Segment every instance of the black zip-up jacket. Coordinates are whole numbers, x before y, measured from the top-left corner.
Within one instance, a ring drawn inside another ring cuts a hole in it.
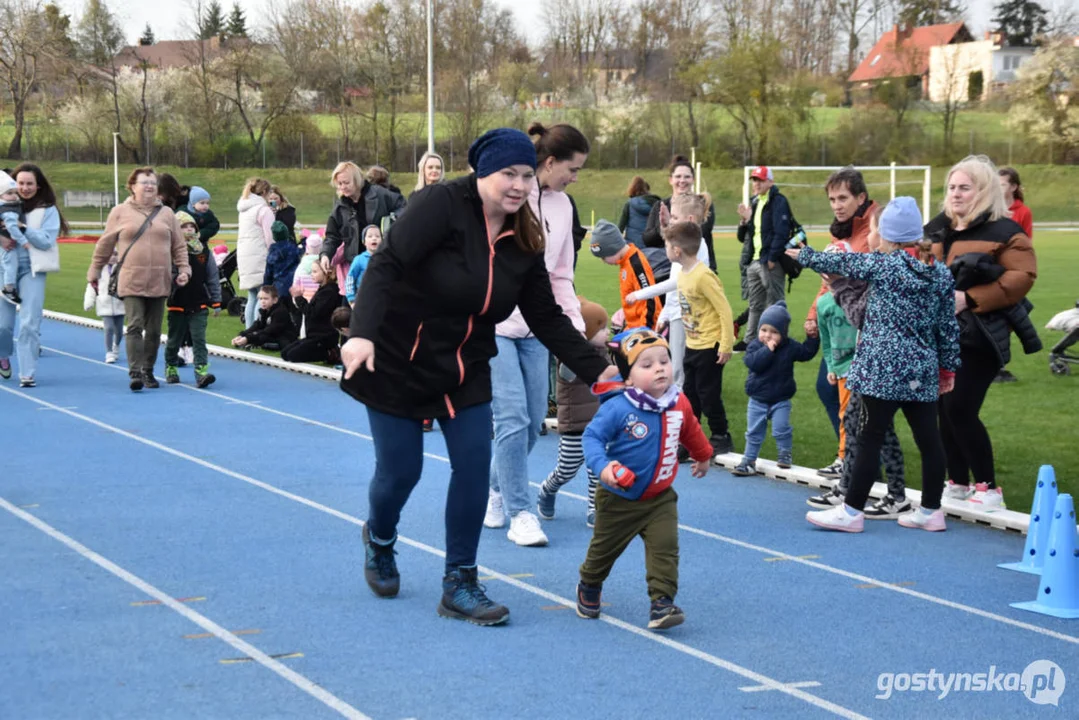
[[[270,343],[275,343],[283,348],[297,339],[298,332],[293,322],[290,310],[285,300],[280,299],[267,311],[259,309],[259,316],[252,327],[241,332],[240,336],[246,338],[250,345],[260,347]]]
[[[385,188],[365,181],[359,202],[353,202],[349,197],[338,197],[327,221],[324,241],[320,255],[332,259],[338,247],[344,242],[345,247],[344,254],[345,267],[349,266],[354,258],[363,251],[363,244],[360,235],[361,230],[368,225],[381,225],[383,218],[393,213],[400,213],[406,208],[406,202],[402,195],[395,195]]]
[[[1007,365],[1011,358],[1010,347],[1010,334],[1013,330],[1019,338],[1026,355],[1040,351],[1044,347],[1030,316],[1033,306],[1028,298],[1023,298],[1019,303],[978,315],[967,308],[956,317],[960,327],[960,342],[963,347],[994,351],[1001,366]],[[955,279],[956,290],[965,292],[971,288],[995,282],[1004,274],[1005,270],[989,253],[969,252],[954,258],[949,267]]]
[[[750,203],[752,213],[748,222],[738,227],[737,236],[739,241],[743,243],[743,252],[740,260],[743,270],[758,258],[765,263],[770,261],[778,264],[790,237],[791,219],[791,210],[787,199],[774,184],[768,191],[769,199],[762,212],[762,245],[759,257],[754,257],[754,239],[755,229],[754,220],[759,196],[755,196]]]
[[[661,234],[659,221],[660,213],[660,202],[652,205],[651,209],[642,238],[645,247],[665,248],[665,242]],[[714,204],[708,208],[707,216],[703,223],[699,223],[702,231],[702,237],[708,250],[709,266],[712,270],[716,270],[716,264],[713,240],[713,231],[715,219]],[[669,197],[661,201],[670,211],[671,198]]]
[[[409,208],[393,226],[363,275],[350,326],[350,337],[370,339],[375,345],[375,372],[362,368],[340,385],[345,392],[377,411],[408,418],[443,417],[491,400],[490,358],[497,354],[495,326],[519,307],[530,329],[553,354],[590,385],[609,365],[573,326],[554,300],[543,252],[527,252],[519,246],[511,229],[506,229],[492,242],[488,242],[486,222],[474,174],[425,188],[412,196]]]
[[[306,339],[334,338],[338,335],[332,324],[332,315],[334,310],[341,305],[342,299],[340,295],[339,287],[336,282],[330,282],[320,287],[309,302],[302,295],[294,299],[296,307],[302,314]]]

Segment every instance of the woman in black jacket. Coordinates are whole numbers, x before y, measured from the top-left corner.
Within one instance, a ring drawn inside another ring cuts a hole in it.
[[[289,202],[287,198],[282,191],[277,185],[272,185],[269,193],[266,199],[271,208],[274,212],[275,220],[281,222],[287,227],[290,237],[294,243],[296,242],[295,225],[297,220],[296,209]]]
[[[282,359],[289,362],[336,362],[338,358],[338,334],[331,322],[333,311],[340,306],[340,291],[333,274],[325,271],[319,263],[314,263],[311,270],[312,278],[319,284],[319,288],[310,301],[305,300],[300,286],[294,285],[291,289],[293,300],[303,319],[304,338],[295,341],[281,350]]]
[[[617,372],[593,350],[554,301],[543,253],[543,233],[526,202],[535,179],[536,153],[530,138],[520,131],[504,128],[486,132],[469,149],[469,163],[476,173],[442,184],[427,187],[414,195],[412,209],[396,222],[365,272],[350,325],[350,338],[341,351],[345,370],[341,389],[366,405],[376,452],[376,466],[369,490],[369,519],[363,531],[366,549],[365,578],[376,595],[394,597],[400,585],[393,550],[400,513],[421,474],[423,458],[423,418],[438,417],[453,468],[446,505],[446,555],[440,615],[489,626],[507,621],[510,611],[488,599],[477,580],[476,553],[487,501],[491,456],[491,358],[496,354],[495,325],[508,317],[517,305],[534,334],[570,369],[589,383]]]
[[[690,160],[681,155],[675,155],[671,162],[669,180],[672,190],[672,196],[694,193],[695,172]],[[660,203],[656,202],[652,206],[642,238],[644,246],[661,248],[666,247],[661,232]],[[709,206],[706,219],[701,223],[702,235],[708,250],[709,266],[714,272],[716,268],[715,252],[713,245],[713,230],[715,218],[714,206]],[[669,213],[671,198],[669,197],[661,201]]]

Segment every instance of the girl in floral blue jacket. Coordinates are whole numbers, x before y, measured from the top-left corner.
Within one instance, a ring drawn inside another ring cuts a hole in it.
[[[922,457],[922,509],[898,518],[900,526],[935,531],[945,530],[945,518],[940,506],[946,472],[944,454],[937,423],[938,395],[951,391],[959,364],[959,329],[955,318],[954,281],[946,266],[933,263],[929,251],[919,256],[919,245],[923,239],[921,213],[913,197],[897,197],[885,209],[880,219],[881,252],[825,254],[808,247],[787,252],[808,269],[869,281],[871,286],[865,320],[848,376],[848,388],[862,396],[863,428],[858,436],[858,455],[854,463],[852,483],[844,504],[828,510],[807,513],[808,522],[827,529],[858,533],[863,530],[863,509],[878,471],[879,453],[887,428],[897,410],[903,411]]]

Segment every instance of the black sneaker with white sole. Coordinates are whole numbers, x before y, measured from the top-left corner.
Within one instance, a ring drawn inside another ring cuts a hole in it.
[[[867,519],[895,519],[912,511],[913,507],[909,501],[905,498],[898,500],[891,495],[887,495],[873,503],[873,505],[864,509],[864,514]]]
[[[839,491],[838,486],[829,491],[820,495],[807,499],[807,504],[813,508],[822,509],[829,509],[844,504],[844,494]]]

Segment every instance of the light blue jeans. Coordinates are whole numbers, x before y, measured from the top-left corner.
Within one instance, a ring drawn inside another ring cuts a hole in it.
[[[529,487],[527,456],[538,439],[541,426],[547,413],[549,351],[536,337],[516,339],[496,336],[498,355],[491,360],[492,404],[495,435],[490,478],[490,489],[502,492],[505,511],[511,516],[531,508],[533,495]]]
[[[772,431],[778,450],[790,452],[792,448],[793,431],[790,421],[792,403],[789,399],[770,405],[750,398],[748,402],[746,440],[744,460],[755,463],[766,435],[768,420],[772,421]]]
[[[13,350],[17,352],[19,379],[34,378],[40,343],[40,328],[45,296],[46,274],[40,273],[35,276],[30,272],[29,254],[22,250],[19,254],[19,263],[16,283],[22,302],[18,311],[19,331],[17,340],[14,335],[16,308],[9,303],[0,301],[0,359],[7,359],[12,356]]]
[[[0,268],[2,268],[2,279],[3,285],[15,285],[17,281],[18,263],[19,258],[16,250],[4,250],[0,249]]]
[[[250,329],[258,318],[258,288],[248,290],[248,296],[244,314],[246,329]]]

